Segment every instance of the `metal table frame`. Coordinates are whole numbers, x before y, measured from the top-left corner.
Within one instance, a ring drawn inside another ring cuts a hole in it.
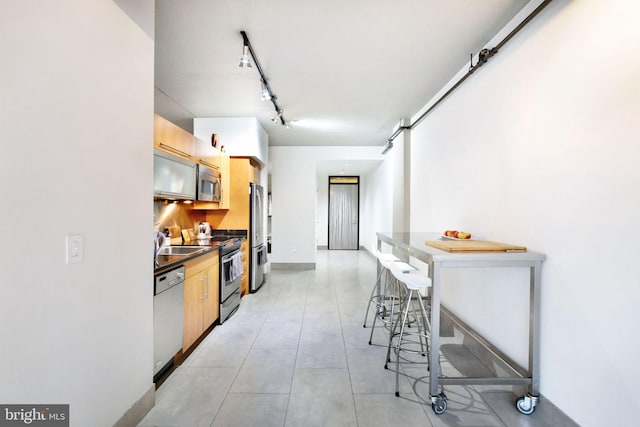
[[[542,262],[546,259],[544,254],[531,251],[506,253],[496,252],[451,253],[426,245],[425,240],[438,240],[442,235],[438,233],[389,233],[377,232],[377,249],[381,251],[383,242],[402,251],[409,257],[413,257],[429,265],[429,276],[433,282],[429,292],[431,303],[430,371],[429,382],[429,392],[433,410],[438,414],[446,412],[446,395],[438,389],[445,384],[466,385],[486,384],[499,385],[528,385],[528,394],[517,400],[516,407],[523,414],[532,414],[538,402],[539,392],[540,301],[541,275]],[[503,268],[514,267],[528,268],[530,273],[529,348],[528,369],[519,366],[470,327],[451,315],[441,304],[441,270],[447,268]],[[446,313],[449,317],[510,368],[514,375],[510,377],[498,377],[476,378],[466,377],[446,378],[441,376],[439,361],[440,345],[440,319],[441,311]]]

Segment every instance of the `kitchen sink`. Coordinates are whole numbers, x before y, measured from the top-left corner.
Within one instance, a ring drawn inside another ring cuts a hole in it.
[[[168,247],[164,247],[159,250],[158,255],[171,255],[178,256],[191,255],[196,253],[201,252],[208,248],[204,246],[170,246]]]

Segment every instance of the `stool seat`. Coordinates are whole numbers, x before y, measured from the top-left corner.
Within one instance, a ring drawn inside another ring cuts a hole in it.
[[[378,261],[384,269],[389,269],[391,268],[391,264],[395,262],[392,260],[383,259],[379,258]]]
[[[386,268],[389,268],[393,273],[393,271],[397,271],[402,273],[407,272],[414,271],[418,270],[416,268],[405,262],[398,261],[394,261],[396,262],[389,263],[389,267]]]
[[[384,253],[377,251],[376,253],[376,257],[381,261],[399,261],[399,259],[394,255],[390,253]]]
[[[431,280],[425,273],[414,270],[415,271],[404,272],[393,268],[392,265],[391,271],[395,278],[404,283],[407,288],[411,290],[420,290],[431,286]]]
[[[391,274],[391,269],[399,269],[402,271],[408,271],[415,270],[415,268],[402,261],[392,253],[386,253],[376,250],[374,254],[379,265],[378,276],[370,295],[362,327],[366,327],[367,320],[371,306],[374,305],[375,309],[369,342],[371,346],[377,320],[381,321],[384,327],[391,330],[393,324],[399,314],[395,305],[398,301],[399,294],[397,282],[393,278]]]

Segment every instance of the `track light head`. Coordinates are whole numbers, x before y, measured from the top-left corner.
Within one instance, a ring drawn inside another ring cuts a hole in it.
[[[261,96],[262,101],[270,101],[272,98],[271,94],[267,86],[264,81],[262,81],[262,85]]]
[[[243,49],[243,53],[240,60],[239,67],[244,68],[252,68],[252,66],[249,57],[249,48],[247,44],[244,44]]]

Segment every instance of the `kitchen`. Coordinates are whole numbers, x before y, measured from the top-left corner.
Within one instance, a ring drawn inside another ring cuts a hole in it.
[[[390,230],[410,212],[411,229],[436,230],[454,227],[476,231],[494,239],[524,243],[549,255],[544,275],[542,392],[581,425],[630,425],[638,404],[632,391],[639,374],[634,359],[637,342],[626,335],[623,325],[637,321],[638,290],[633,269],[637,252],[631,245],[639,238],[634,219],[638,217],[636,119],[638,107],[631,70],[639,67],[632,48],[638,44],[635,5],[617,1],[604,3],[556,1],[539,20],[499,54],[436,112],[438,121],[426,121],[411,134],[411,186],[406,196],[393,176],[403,162],[401,141],[367,178],[365,248],[374,244],[375,230]],[[139,25],[113,2],[43,3],[37,10],[16,2],[6,5],[0,26],[10,67],[3,67],[5,157],[0,159],[3,183],[23,181],[25,186],[4,186],[3,235],[10,243],[1,250],[7,264],[1,275],[3,340],[1,402],[71,402],[75,421],[84,425],[113,425],[136,401],[151,402],[152,302],[148,290],[153,271],[149,261],[149,231],[153,226],[152,212],[153,140],[153,107],[154,55],[153,26]],[[314,171],[318,160],[341,160],[350,150],[270,146],[273,196],[273,235],[279,235],[280,245],[274,244],[271,263],[316,263],[316,211],[318,188]],[[84,262],[64,264],[65,235],[84,236]],[[608,410],[602,407],[602,390],[619,390],[609,402]],[[446,186],[435,186],[437,176],[451,177]],[[36,245],[24,233],[42,238]],[[353,151],[373,157],[364,147]],[[117,265],[119,280],[109,274]],[[447,139],[452,144],[431,144]]]
[[[224,139],[212,132],[208,142],[196,137],[156,114],[154,118],[154,219],[155,224],[154,361],[154,382],[159,385],[198,345],[216,325],[222,324],[239,308],[242,296],[258,290],[264,283],[264,272],[267,262],[264,227],[266,220],[266,206],[264,202],[264,189],[260,184],[263,162],[257,157],[231,157],[224,151]]]

